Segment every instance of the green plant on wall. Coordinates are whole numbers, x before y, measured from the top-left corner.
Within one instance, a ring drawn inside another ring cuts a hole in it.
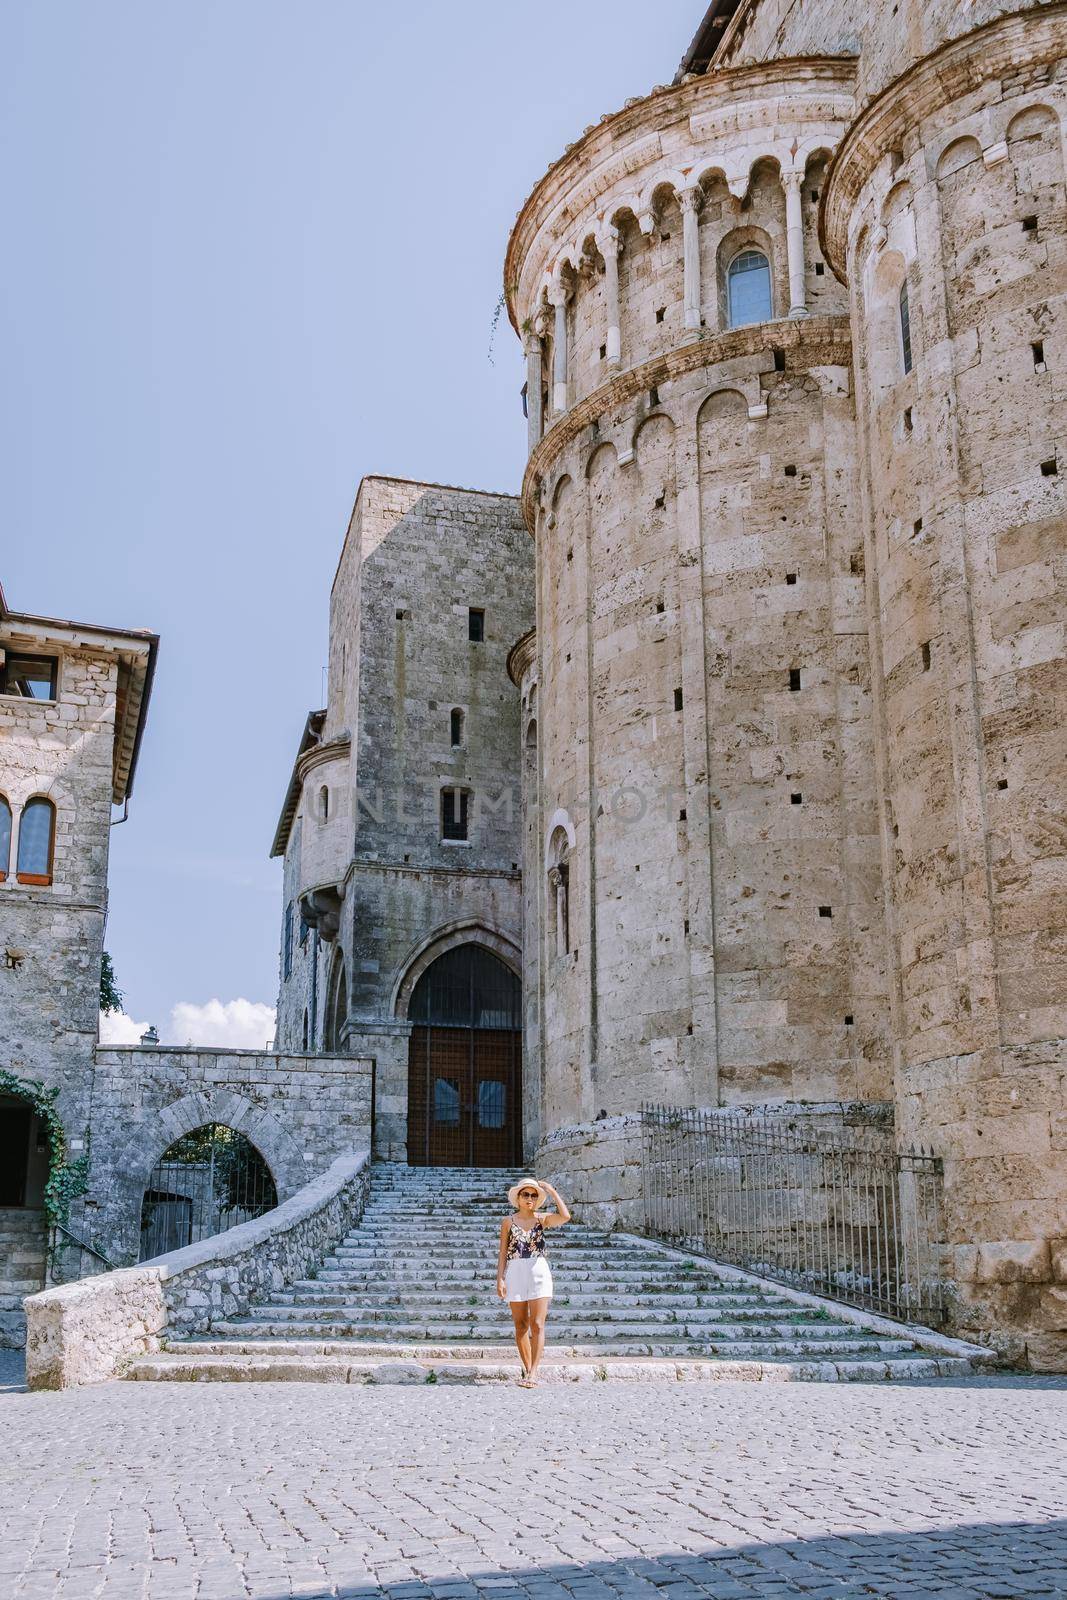
[[[112,959],[106,950],[102,952],[100,987],[100,1010],[105,1013],[121,1012],[124,998],[122,992],[118,990]]]
[[[45,1128],[49,1150],[49,1174],[44,1191],[44,1209],[49,1226],[63,1226],[68,1222],[71,1202],[86,1191],[88,1179],[88,1153],[70,1160],[65,1132],[56,1108],[58,1090],[48,1088],[38,1081],[20,1079],[5,1069],[0,1068],[0,1094],[10,1094],[30,1103]]]

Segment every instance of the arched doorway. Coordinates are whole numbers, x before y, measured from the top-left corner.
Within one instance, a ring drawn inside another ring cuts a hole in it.
[[[417,981],[408,1008],[408,1018],[414,1025],[409,1041],[407,1150],[409,1165],[504,1166],[521,1162],[521,986],[517,975],[486,947],[471,941],[446,951],[426,968]]]
[[[278,1203],[274,1179],[263,1156],[244,1135],[222,1124],[208,1124],[185,1134],[166,1149],[149,1176],[142,1203],[139,1260],[148,1260],[227,1230],[273,1209]]]
[[[44,1204],[45,1185],[49,1175],[50,1156],[47,1126],[31,1101],[16,1094],[0,1094],[0,1348],[20,1348],[25,1342],[25,1316],[22,1310],[22,1298],[45,1287],[48,1235]]]

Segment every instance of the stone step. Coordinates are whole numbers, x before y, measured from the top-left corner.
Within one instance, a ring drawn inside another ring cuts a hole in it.
[[[409,1306],[416,1310],[498,1303],[494,1292],[483,1283],[479,1293],[433,1284],[400,1285],[394,1280],[383,1278],[372,1284],[336,1284],[325,1279],[299,1280],[285,1290],[271,1292],[269,1304],[308,1303],[311,1299],[320,1304],[368,1304]],[[670,1284],[641,1294],[612,1294],[610,1304],[616,1307],[646,1307],[651,1312],[676,1308],[705,1307],[716,1312],[764,1313],[773,1306],[779,1315],[786,1311],[781,1302],[756,1293],[733,1292],[725,1286],[698,1294],[674,1292]],[[585,1285],[568,1283],[566,1295],[556,1297],[554,1307],[602,1309],[605,1303],[602,1293]]]
[[[694,1349],[717,1351],[733,1350],[737,1355],[782,1356],[831,1349],[847,1353],[907,1354],[915,1349],[910,1340],[811,1336],[786,1326],[779,1335],[773,1330],[744,1329],[731,1336],[722,1329],[697,1331],[680,1324],[676,1329],[638,1325],[621,1333],[616,1325],[550,1325],[549,1337],[553,1345],[566,1346],[591,1343],[623,1352],[635,1346],[655,1354],[672,1354]],[[353,1338],[381,1338],[384,1333],[404,1342],[423,1343],[485,1342],[503,1337],[501,1324],[473,1323],[465,1331],[446,1323],[381,1324],[367,1319],[309,1319],[293,1320],[253,1317],[239,1322],[215,1325],[215,1331],[236,1330],[238,1338],[258,1337],[262,1331],[285,1337],[308,1334],[326,1339],[342,1338],[349,1329]]]
[[[283,1346],[270,1352],[187,1348],[137,1360],[126,1375],[136,1381],[197,1382],[268,1381],[373,1384],[486,1384],[518,1381],[517,1358],[460,1351],[356,1352],[314,1355]],[[544,1384],[626,1381],[676,1383],[680,1381],[914,1381],[925,1378],[965,1376],[970,1363],[950,1358],[918,1357],[898,1361],[870,1360],[800,1361],[718,1360],[706,1357],[603,1357],[596,1360],[547,1355],[539,1377]]]
[[[833,1334],[843,1326],[821,1317],[819,1313],[799,1311],[794,1317],[784,1308],[686,1307],[679,1316],[674,1308],[660,1314],[640,1306],[577,1308],[565,1301],[555,1301],[552,1312],[552,1325],[568,1320],[584,1323],[610,1323],[624,1329],[632,1322],[669,1328],[684,1323],[690,1326],[697,1324],[727,1328],[771,1325],[804,1327]],[[430,1300],[422,1304],[384,1304],[327,1297],[292,1296],[278,1291],[258,1311],[263,1314],[298,1315],[317,1313],[320,1319],[335,1314],[377,1321],[401,1322],[424,1319],[428,1311],[435,1322],[472,1321],[491,1312],[504,1316],[500,1301],[485,1299],[473,1306],[464,1304],[441,1306]]]

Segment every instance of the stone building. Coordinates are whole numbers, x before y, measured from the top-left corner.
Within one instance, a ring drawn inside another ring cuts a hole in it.
[[[0,971],[0,1344],[20,1338],[21,1296],[44,1282],[46,1237],[43,1188],[49,1173],[47,1131],[25,1086],[36,1084],[58,1093],[57,1108],[75,1159],[86,1149],[90,1108],[93,1054],[97,1039],[102,946],[107,906],[107,865],[113,806],[126,806],[133,786],[158,644],[153,634],[29,615],[10,610],[0,590]]]
[[[343,1051],[375,1062],[374,1143],[379,1155],[400,1160],[492,1165],[521,1158],[519,707],[504,665],[510,644],[532,621],[533,555],[515,497],[367,476],[359,489],[331,592],[327,707],[310,713],[301,740],[271,854],[285,856],[277,1048]]]
[[[1065,5],[877,3],[861,13],[837,0],[713,0],[675,81],[591,125],[540,180],[517,218],[504,269],[509,315],[527,350],[530,450],[521,503],[536,548],[537,634],[517,644],[511,667],[524,699],[527,1068],[541,1080],[541,1161],[591,1201],[624,1211],[638,1174],[620,1160],[619,1123],[646,1100],[707,1106],[834,1102],[895,1110],[897,1142],[944,1157],[948,1267],[956,1286],[956,1319],[1042,1367],[1067,1366],[1067,1110],[1064,1057],[1064,405],[1058,373],[1066,356]]]

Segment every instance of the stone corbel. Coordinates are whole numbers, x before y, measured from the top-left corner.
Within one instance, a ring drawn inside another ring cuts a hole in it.
[[[300,896],[301,915],[308,926],[317,930],[321,941],[332,942],[336,937],[340,928],[341,911],[344,898],[344,885],[334,885],[315,889]]]
[[[1008,158],[1009,151],[1007,141],[1001,140],[992,144],[983,150],[983,160],[985,167],[989,169]]]

